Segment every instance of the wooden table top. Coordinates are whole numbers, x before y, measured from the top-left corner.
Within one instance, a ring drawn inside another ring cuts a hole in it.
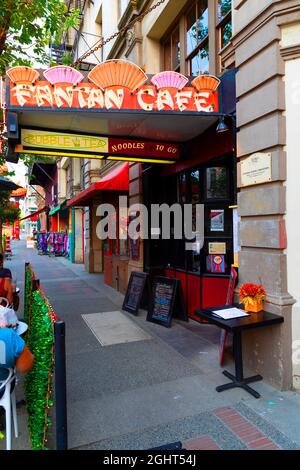
[[[214,311],[232,308],[235,306],[223,306],[221,307],[213,307],[205,309],[195,311],[195,314],[213,324],[228,331],[232,331],[252,329],[257,328],[280,324],[284,322],[284,317],[277,315],[264,311],[257,313],[253,313],[251,312],[249,316],[229,320],[225,320],[212,314],[213,310]]]

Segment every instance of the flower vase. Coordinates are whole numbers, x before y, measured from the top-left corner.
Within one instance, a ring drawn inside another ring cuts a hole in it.
[[[255,313],[261,312],[263,309],[263,302],[261,301],[253,300],[253,303],[246,302],[244,303],[244,307],[245,311]]]

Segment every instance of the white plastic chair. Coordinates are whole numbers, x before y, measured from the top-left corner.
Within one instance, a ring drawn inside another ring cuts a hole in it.
[[[5,409],[6,429],[6,450],[11,450],[12,440],[11,429],[12,427],[11,418],[13,415],[14,430],[16,439],[18,436],[18,429],[17,416],[16,405],[15,386],[13,386],[13,383],[16,379],[15,369],[9,368],[11,369],[6,369],[9,371],[9,375],[5,381],[0,382],[0,407],[3,407]]]

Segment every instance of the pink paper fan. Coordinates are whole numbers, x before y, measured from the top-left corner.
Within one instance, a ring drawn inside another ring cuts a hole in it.
[[[77,70],[71,67],[67,66],[56,66],[48,69],[43,73],[44,77],[53,85],[57,83],[69,83],[75,86],[84,79],[83,75]]]
[[[154,85],[159,89],[167,87],[174,88],[180,90],[185,87],[188,82],[188,78],[181,74],[177,72],[171,71],[167,71],[159,73],[152,77],[151,81],[153,85]]]

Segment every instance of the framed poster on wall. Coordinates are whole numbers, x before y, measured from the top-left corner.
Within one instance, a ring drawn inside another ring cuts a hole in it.
[[[209,255],[216,255],[220,254],[225,255],[226,253],[226,243],[224,242],[209,242]]]
[[[218,273],[221,274],[225,273],[226,268],[225,259],[225,255],[221,255],[217,254],[218,255],[208,255],[207,260],[207,271],[214,274]]]
[[[211,209],[210,212],[210,231],[213,232],[224,232],[224,225],[225,219],[224,215],[225,213],[224,209]]]

